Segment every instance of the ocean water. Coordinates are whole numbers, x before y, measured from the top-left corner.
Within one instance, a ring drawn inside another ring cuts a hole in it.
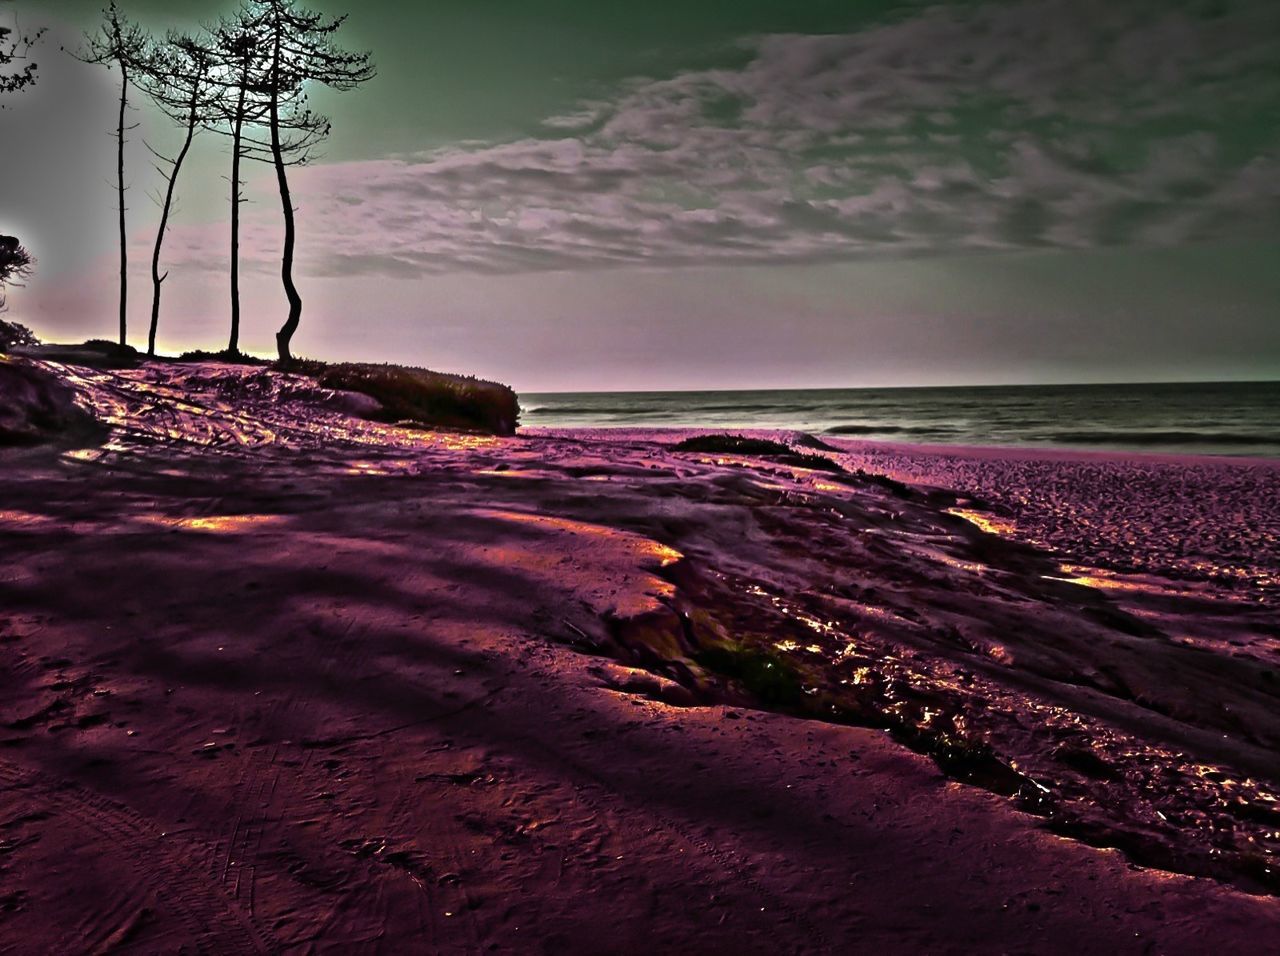
[[[668,427],[790,429],[842,438],[934,444],[989,445],[1280,457],[1280,382],[950,387],[875,389],[566,393],[522,395],[522,426],[555,428],[604,427]]]

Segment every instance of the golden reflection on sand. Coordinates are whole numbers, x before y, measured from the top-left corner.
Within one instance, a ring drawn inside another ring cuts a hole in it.
[[[1015,530],[1015,525],[1011,522],[998,518],[986,513],[968,509],[958,508],[948,508],[946,513],[959,517],[977,527],[985,533],[999,535],[1011,535]]]
[[[633,553],[654,559],[659,567],[666,567],[679,561],[684,557],[682,553],[657,541],[607,526],[592,524],[571,519],[514,511],[491,509],[482,509],[475,512],[480,515],[594,538],[601,541],[612,541],[626,544]]]
[[[386,476],[396,474],[403,474],[413,471],[416,466],[415,462],[411,460],[388,460],[383,461],[355,460],[349,462],[344,470],[346,474],[372,476]]]
[[[665,567],[683,559],[683,554],[656,541],[628,531],[559,517],[498,509],[476,509],[470,513],[484,519],[531,527],[548,535],[550,540],[525,542],[498,538],[470,550],[477,562],[512,569],[546,579],[548,586],[576,590],[589,605],[623,619],[637,618],[662,609],[662,602],[675,596],[675,585],[651,573],[655,569]]]
[[[460,433],[436,432],[432,433],[415,433],[420,442],[453,451],[464,451],[499,447],[503,443],[503,439],[491,436],[475,435]]]
[[[1054,575],[1046,576],[1048,579],[1103,590],[1188,597],[1195,597],[1202,592],[1194,586],[1161,578],[1136,575],[1128,575],[1080,565],[1060,564],[1061,576]]]
[[[23,529],[36,530],[42,530],[47,529],[58,524],[55,520],[47,516],[19,510],[0,510],[0,525],[15,525]]]
[[[75,449],[64,452],[62,457],[76,461],[87,462],[96,461],[103,453],[103,449]]]
[[[141,523],[187,531],[218,534],[234,534],[243,533],[284,524],[285,516],[266,514],[232,515],[191,517],[175,517],[159,515],[145,515],[139,516],[133,520]]]
[[[1109,576],[1099,570],[1080,566],[1064,564],[1060,566],[1063,573],[1062,576],[1049,576],[1051,580],[1059,581],[1097,589],[1147,591],[1153,588],[1136,583]]]

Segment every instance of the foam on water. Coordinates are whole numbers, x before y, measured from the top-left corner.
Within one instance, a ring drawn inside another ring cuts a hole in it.
[[[523,397],[523,425],[539,427],[688,427],[796,429],[838,437],[940,444],[1052,447],[1268,457],[1280,457],[1280,382],[809,390],[528,394]]]

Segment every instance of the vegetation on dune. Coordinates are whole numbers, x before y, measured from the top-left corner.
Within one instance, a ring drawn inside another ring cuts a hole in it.
[[[778,441],[727,434],[706,434],[686,438],[674,446],[676,451],[754,455],[784,455],[793,453],[791,447]]]
[[[686,438],[674,446],[674,451],[720,454],[752,455],[766,457],[788,465],[836,473],[845,471],[839,463],[823,455],[800,452],[790,445],[774,440],[727,434],[705,434]]]
[[[300,359],[279,365],[280,370],[307,375],[324,387],[362,393],[375,399],[382,404],[382,411],[371,417],[390,423],[406,421],[424,425],[478,430],[501,435],[514,434],[520,410],[517,395],[508,386],[471,377],[436,372],[425,369],[384,364],[346,363],[336,364]]]
[[[782,457],[783,463],[810,469],[835,473],[843,473],[844,469],[840,464],[832,459],[822,455],[796,452]]]
[[[792,708],[804,703],[804,695],[799,675],[786,659],[765,649],[736,643],[725,643],[705,647],[693,657],[698,664],[721,675],[738,681],[747,692],[766,706]]]
[[[899,498],[910,499],[916,496],[915,492],[906,484],[888,476],[875,473],[870,473],[859,467],[854,473],[854,477],[862,482],[882,488]]]
[[[48,344],[32,348],[27,354],[32,357],[96,368],[134,368],[139,364],[140,356],[136,349],[128,345],[122,346],[115,342],[101,339],[93,339],[79,344],[62,345]]]
[[[0,312],[5,310],[4,290],[7,283],[16,282],[29,276],[34,264],[34,259],[15,237],[0,235]]]
[[[0,353],[4,353],[14,348],[35,346],[40,344],[38,338],[27,328],[21,324],[0,320]]]
[[[236,351],[225,350],[217,352],[212,352],[205,350],[190,350],[179,355],[176,361],[183,362],[212,362],[233,364],[249,366],[264,366],[272,364],[269,360],[255,357]]]

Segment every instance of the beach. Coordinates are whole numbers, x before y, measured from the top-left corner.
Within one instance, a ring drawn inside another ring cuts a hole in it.
[[[526,429],[509,438],[380,424],[353,417],[350,396],[260,368],[173,362],[112,371],[46,363],[110,431],[104,438],[0,450],[0,634],[7,690],[0,715],[0,939],[23,940],[20,951],[401,952],[1267,952],[1280,933],[1280,804],[1280,460],[903,444],[773,430],[733,431],[787,446],[787,453],[679,450],[679,443],[708,429]]]

